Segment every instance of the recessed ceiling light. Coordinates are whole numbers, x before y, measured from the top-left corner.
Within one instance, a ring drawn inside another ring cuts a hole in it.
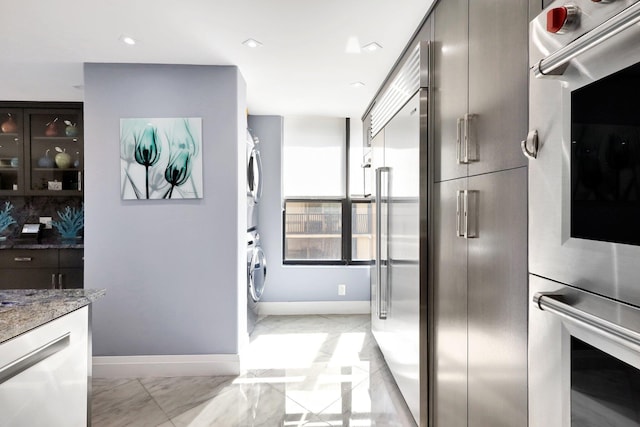
[[[250,38],[241,43],[251,48],[256,48],[262,46],[262,43],[254,39]]]
[[[134,45],[136,44],[136,40],[129,36],[125,35],[121,35],[119,39],[124,43],[128,45]]]
[[[355,88],[359,88],[364,86],[366,85],[362,82],[358,81],[350,84],[351,87]]]
[[[370,42],[372,43],[367,44],[362,47],[362,51],[363,50],[367,52],[374,52],[380,49],[382,49],[382,46],[375,42]]]

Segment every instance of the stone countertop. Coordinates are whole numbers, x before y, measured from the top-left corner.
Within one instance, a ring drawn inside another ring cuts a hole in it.
[[[4,342],[19,335],[85,306],[90,304],[106,294],[105,289],[82,289],[48,290],[22,289],[18,290],[0,290],[0,343]]]
[[[84,249],[83,239],[79,238],[74,241],[65,241],[57,236],[44,235],[39,240],[33,239],[29,239],[13,238],[0,241],[0,250],[7,249]]]
[[[84,245],[83,244],[55,242],[32,243],[12,242],[2,242],[0,245],[0,250],[7,249],[70,249],[83,249]]]

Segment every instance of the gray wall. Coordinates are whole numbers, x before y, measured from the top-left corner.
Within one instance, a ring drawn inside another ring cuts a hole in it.
[[[93,342],[95,356],[206,354],[238,353],[240,331],[246,331],[245,233],[246,229],[244,186],[244,139],[246,124],[245,84],[236,67],[123,64],[85,64],[85,204],[86,214],[85,245],[85,286],[89,288],[106,288],[108,295],[93,306]],[[203,149],[204,198],[196,200],[157,200],[123,201],[120,196],[120,168],[119,119],[137,117],[202,117]]]
[[[282,208],[281,187],[283,125],[284,119],[280,116],[249,116],[248,123],[254,135],[260,139],[262,157],[264,169],[264,180],[263,197],[259,205],[259,230],[268,265],[267,279],[263,296],[261,301],[268,302],[333,301],[368,301],[370,297],[368,267],[354,266],[283,266],[282,261]],[[337,296],[337,284],[347,284],[347,292],[346,296]]]

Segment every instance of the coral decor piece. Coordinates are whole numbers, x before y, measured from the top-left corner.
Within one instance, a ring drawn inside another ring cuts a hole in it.
[[[11,210],[13,209],[13,205],[8,201],[6,201],[3,209],[0,213],[0,233],[2,233],[11,225],[16,223],[15,219],[11,216]],[[1,236],[0,240],[5,240],[7,236]]]
[[[200,153],[202,149],[202,118],[142,118],[140,119],[121,119],[120,124],[121,162],[121,199],[187,199],[202,198],[202,157]]]
[[[78,233],[84,226],[84,205],[83,203],[80,209],[72,208],[67,206],[63,212],[57,211],[59,221],[52,221],[51,224],[60,234],[63,240],[72,240],[78,238]]]

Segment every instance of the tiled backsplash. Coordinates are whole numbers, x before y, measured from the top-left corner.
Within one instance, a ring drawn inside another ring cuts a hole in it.
[[[9,240],[17,238],[20,234],[23,224],[28,223],[39,223],[39,217],[52,217],[53,221],[59,220],[58,212],[63,212],[67,206],[74,208],[80,208],[84,199],[81,197],[58,197],[34,196],[32,197],[12,197],[0,198],[0,209],[8,201],[12,203],[14,207],[11,213],[17,223],[8,227],[5,234]],[[59,236],[55,229],[43,230],[43,239],[55,239]]]

